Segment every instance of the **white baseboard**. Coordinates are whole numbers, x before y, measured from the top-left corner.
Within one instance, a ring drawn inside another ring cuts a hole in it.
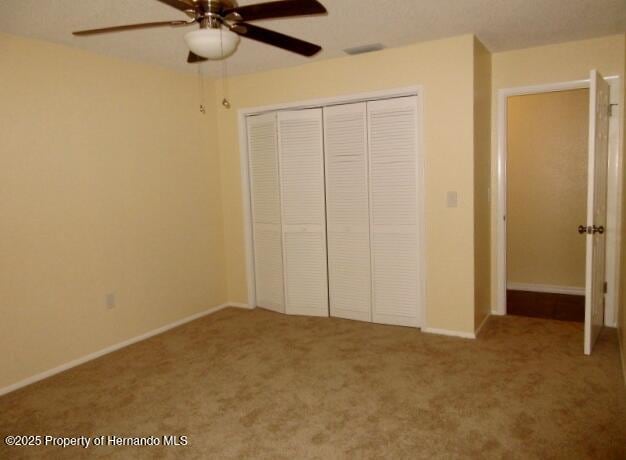
[[[476,336],[474,337],[478,337],[481,331],[485,325],[488,321],[491,315],[489,312],[485,317],[481,323],[475,331],[474,335]]]
[[[169,330],[203,317],[217,312],[227,307],[246,308],[250,308],[246,305],[229,302],[203,311],[166,325],[97,351],[71,361],[43,372],[37,374],[0,389],[0,396],[7,394],[34,383],[90,361],[128,346],[165,332]]]
[[[244,309],[253,309],[255,308],[248,305],[248,304],[232,302],[230,302],[226,305],[233,307]]]
[[[425,333],[432,334],[442,335],[456,337],[468,339],[475,339],[476,337],[475,333],[469,332],[456,331],[443,329],[425,327],[420,330]]]
[[[564,286],[540,284],[520,283],[515,283],[511,282],[507,284],[507,290],[511,290],[531,292],[550,293],[559,294],[576,295],[585,296],[585,288],[583,287]]]

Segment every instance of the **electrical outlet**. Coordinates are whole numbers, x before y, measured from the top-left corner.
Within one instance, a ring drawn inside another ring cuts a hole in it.
[[[116,297],[115,293],[108,293],[105,297],[105,304],[107,309],[112,309],[116,307]]]

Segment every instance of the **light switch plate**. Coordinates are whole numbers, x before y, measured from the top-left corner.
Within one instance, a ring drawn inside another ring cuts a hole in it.
[[[449,208],[457,208],[458,206],[458,193],[455,191],[449,191],[447,193],[446,200],[448,209]]]

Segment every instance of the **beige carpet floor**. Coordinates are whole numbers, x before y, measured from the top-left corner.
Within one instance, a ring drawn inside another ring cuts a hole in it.
[[[18,434],[151,436],[188,435],[188,447],[15,448],[9,450],[0,439],[0,458],[227,458],[294,459],[389,458],[626,459],[626,397],[615,331],[605,329],[591,358],[582,355],[582,324],[516,317],[492,318],[476,341],[424,334],[417,330],[334,319],[291,317],[260,310],[227,309],[0,398],[0,435]]]

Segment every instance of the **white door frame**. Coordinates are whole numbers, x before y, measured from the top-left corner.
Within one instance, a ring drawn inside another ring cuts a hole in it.
[[[423,96],[424,90],[422,85],[408,87],[311,100],[250,108],[243,108],[238,111],[238,128],[243,209],[246,268],[248,300],[248,307],[255,308],[256,304],[256,289],[254,255],[254,247],[249,162],[246,122],[246,117],[273,111],[290,110],[299,110],[311,108],[321,108],[330,106],[387,99],[410,96],[417,96],[418,111],[417,132],[419,137],[418,146],[418,160],[417,181],[419,228],[418,244],[420,249],[419,260],[419,271],[421,279],[417,281],[419,285],[419,307],[418,318],[420,322],[420,327],[425,327],[426,308],[425,283],[426,274],[425,247],[424,196],[425,190],[423,132]]]
[[[506,237],[507,169],[508,97],[589,88],[590,84],[589,79],[564,82],[502,89],[498,91],[497,106],[497,129],[496,190],[497,209],[496,216],[496,298],[492,313],[496,315],[506,315],[506,256],[507,242]],[[608,290],[606,295],[605,326],[616,327],[617,320],[616,315],[619,290],[619,238],[621,223],[622,187],[621,180],[622,160],[620,150],[620,111],[614,110],[610,123],[610,138],[607,217],[607,260],[606,275],[608,282]],[[611,103],[621,105],[620,76],[605,77],[611,87]]]

